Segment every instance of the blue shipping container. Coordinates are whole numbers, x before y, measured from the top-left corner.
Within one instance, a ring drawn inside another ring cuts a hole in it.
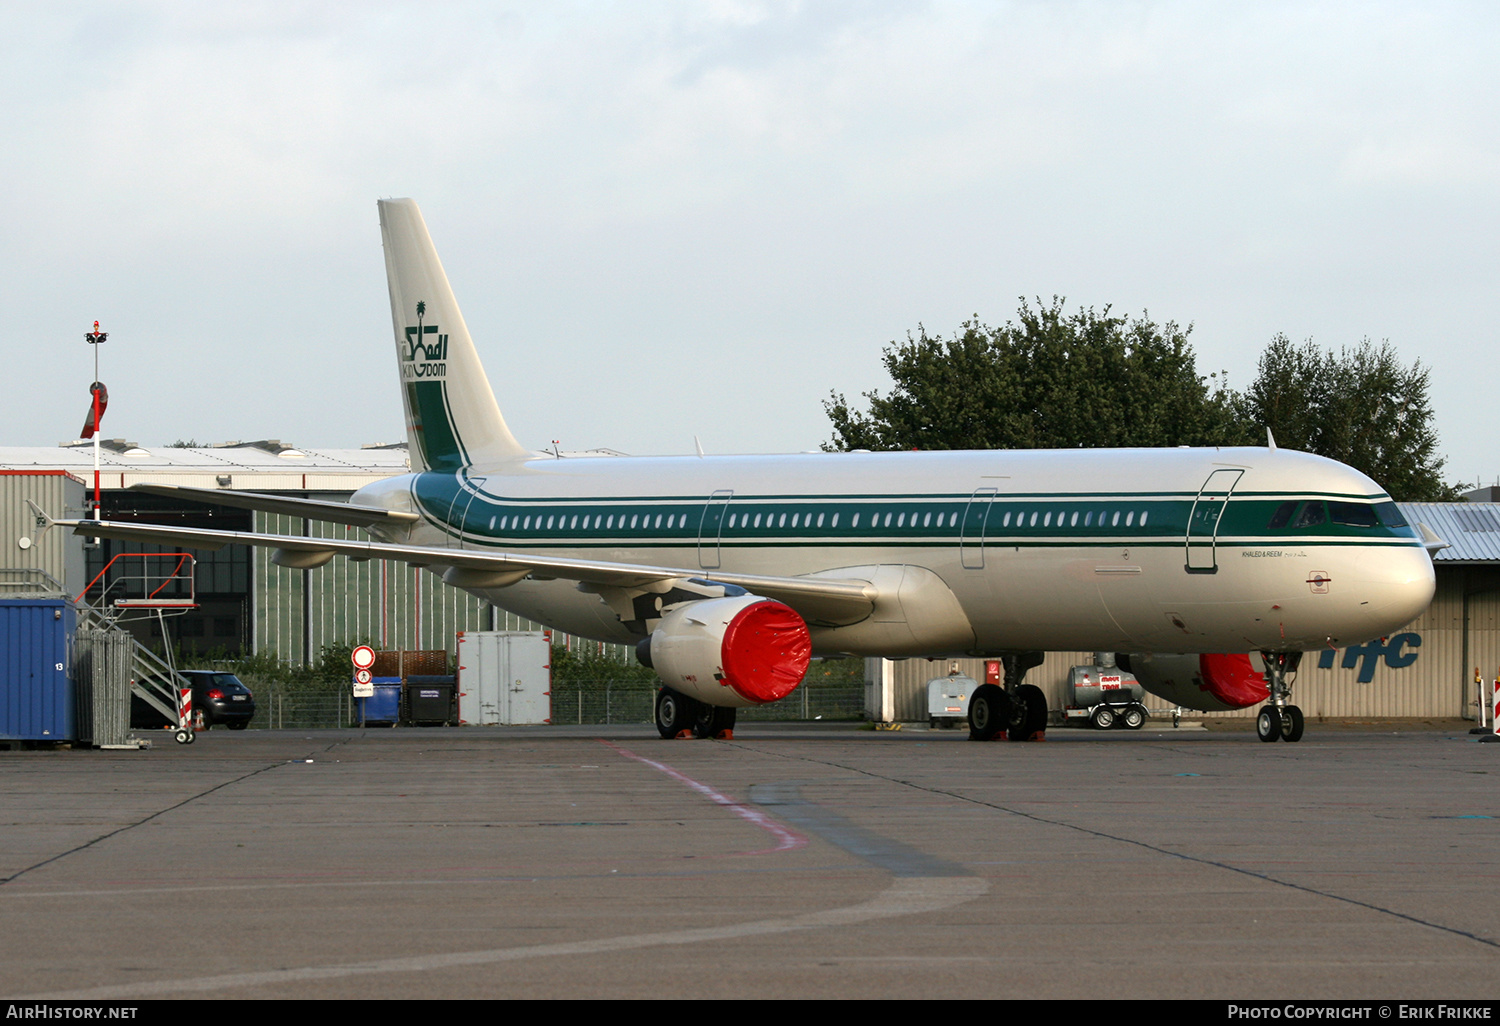
[[[71,643],[77,616],[72,604],[61,599],[0,599],[0,740],[76,741],[76,700],[72,677]]]

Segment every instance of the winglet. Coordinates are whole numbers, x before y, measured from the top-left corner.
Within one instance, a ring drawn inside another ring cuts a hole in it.
[[[1277,445],[1271,429],[1268,425],[1266,428],[1267,444],[1269,449],[1273,452],[1277,450]]]
[[[1424,547],[1430,556],[1443,549],[1451,547],[1450,543],[1446,542],[1424,523],[1418,522],[1417,526],[1420,534],[1422,535]]]
[[[26,503],[32,511],[34,518],[36,531],[34,541],[39,541],[56,522],[52,517],[43,510],[31,499],[26,499]]]

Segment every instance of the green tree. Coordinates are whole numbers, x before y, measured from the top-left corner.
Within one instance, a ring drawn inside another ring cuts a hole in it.
[[[1297,347],[1283,334],[1276,335],[1260,358],[1258,375],[1245,394],[1245,414],[1272,431],[1279,445],[1326,456],[1358,469],[1383,486],[1398,501],[1457,501],[1462,486],[1446,484],[1429,395],[1429,371],[1417,362],[1405,368],[1388,340],[1377,346],[1367,339],[1352,349],[1345,348],[1336,355],[1309,340]]]
[[[1188,328],[1152,322],[1146,314],[1132,321],[1090,308],[1066,314],[1063,299],[1055,297],[1050,305],[1021,303],[1016,320],[994,329],[971,319],[950,339],[929,336],[920,325],[918,336],[886,347],[882,360],[896,387],[888,394],[868,392],[869,411],[854,410],[843,395],[834,392],[824,405],[835,431],[825,450],[976,449],[1099,447],[1241,444],[1254,440],[1237,394],[1197,374]]]

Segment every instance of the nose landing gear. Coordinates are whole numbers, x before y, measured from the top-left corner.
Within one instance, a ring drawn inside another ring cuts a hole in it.
[[[1301,709],[1289,702],[1291,685],[1301,658],[1302,652],[1263,652],[1261,654],[1265,663],[1267,682],[1270,689],[1269,703],[1258,712],[1256,728],[1257,735],[1262,742],[1278,741],[1297,742],[1303,737],[1305,722]]]

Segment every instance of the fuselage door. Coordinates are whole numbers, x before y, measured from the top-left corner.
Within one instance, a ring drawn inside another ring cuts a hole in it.
[[[1220,469],[1212,472],[1200,490],[1190,513],[1186,536],[1186,570],[1190,573],[1217,573],[1216,538],[1223,513],[1231,495],[1245,471],[1237,469]]]
[[[965,569],[984,569],[984,547],[987,518],[997,491],[993,486],[974,490],[964,512],[960,541],[961,566]]]
[[[473,493],[464,486],[466,482],[476,487],[484,482],[482,478],[465,478],[461,472],[455,475],[455,491],[444,518],[445,534],[445,543],[446,547],[462,548],[464,544],[462,534],[468,506],[473,498]]]
[[[727,489],[714,491],[705,505],[700,522],[700,531],[698,548],[700,567],[704,569],[718,569],[720,565],[720,539],[733,491]]]
[[[455,504],[463,503],[463,517],[454,521],[456,525],[461,528],[457,541],[459,547],[473,547],[474,541],[465,539],[465,533],[482,533],[481,529],[487,526],[484,511],[489,507],[482,501],[477,493],[482,491],[486,478],[468,478],[469,484],[476,490],[472,493],[467,491],[460,492]]]

